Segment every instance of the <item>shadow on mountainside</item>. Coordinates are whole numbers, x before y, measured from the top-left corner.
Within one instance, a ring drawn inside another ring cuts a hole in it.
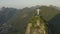
[[[49,21],[48,21],[49,33],[50,34],[60,34],[60,14],[59,14],[54,17]]]

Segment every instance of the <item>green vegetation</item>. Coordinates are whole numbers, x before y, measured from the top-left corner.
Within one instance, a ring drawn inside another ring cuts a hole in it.
[[[56,15],[60,13],[60,10],[56,9],[58,8],[54,6],[42,6],[40,7],[41,11],[41,14],[46,21],[48,21],[54,17]]]
[[[45,20],[38,16],[33,16],[33,17],[29,19],[29,23],[31,24],[31,28],[34,29],[40,29],[38,28],[42,27],[42,25],[46,28],[45,29],[46,34],[48,34],[48,26],[47,26],[45,21],[43,21]],[[38,27],[35,26],[37,23],[38,18],[40,21],[40,25],[41,23],[40,27],[36,26]],[[45,25],[43,25],[43,24],[44,24]]]
[[[9,8],[4,8],[0,11],[0,15],[1,17],[0,18],[1,20],[0,21],[3,21],[6,20],[4,23],[6,23],[6,25],[3,25],[2,27],[4,26],[4,28],[6,28],[6,26],[12,25],[13,26],[13,29],[10,30],[14,30],[14,31],[11,32],[8,32],[8,34],[11,33],[12,34],[14,33],[14,34],[17,34],[18,33],[18,34],[24,34],[25,33],[25,30],[28,23],[32,23],[34,25],[36,23],[36,19],[38,19],[38,17],[34,17],[36,15],[36,8],[35,7],[33,8],[33,7],[29,8],[26,7],[26,8],[20,9],[18,10],[18,9],[10,8],[10,9]],[[56,9],[56,8],[58,8],[58,7],[54,7],[54,6],[40,6],[40,7],[37,7],[41,9],[41,12],[40,15],[42,16],[43,19],[41,19],[42,22],[44,22],[43,20],[48,21],[53,18],[54,16],[60,13],[60,10]],[[13,16],[10,18],[11,15]],[[11,19],[8,19],[8,17]],[[8,14],[10,15],[8,16]],[[7,11],[5,12],[5,11]],[[1,12],[3,12],[1,13]],[[14,13],[14,12],[16,12]],[[11,14],[11,13],[13,13]],[[3,9],[4,9],[4,10]],[[9,9],[9,10],[8,9]],[[3,10],[3,11],[2,11]],[[11,13],[10,13],[11,12]],[[13,14],[14,14],[14,15]],[[7,20],[6,20],[7,19]],[[45,22],[46,23],[46,22]],[[34,26],[33,26],[34,27]],[[7,28],[8,28],[8,27]],[[46,29],[47,29],[47,28]],[[14,29],[15,29],[15,30]]]

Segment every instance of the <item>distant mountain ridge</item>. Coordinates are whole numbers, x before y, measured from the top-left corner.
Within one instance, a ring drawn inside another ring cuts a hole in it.
[[[36,10],[37,8],[41,9],[41,15],[44,20],[48,21],[54,17],[56,15],[60,13],[60,10],[57,10],[56,8],[49,6],[38,6],[29,8],[28,7],[21,9],[9,8],[3,8],[0,12],[0,23],[3,23],[1,27],[0,28],[2,28],[2,30],[0,30],[2,32],[12,32],[10,33],[16,32],[17,34],[18,30],[20,34],[24,34],[26,26],[29,20],[32,16],[36,15]]]

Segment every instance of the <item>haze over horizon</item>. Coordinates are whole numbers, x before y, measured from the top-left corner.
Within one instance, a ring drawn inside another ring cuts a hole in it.
[[[60,7],[60,0],[0,0],[0,8],[3,7],[7,7],[20,8],[29,7],[39,5],[52,5]]]

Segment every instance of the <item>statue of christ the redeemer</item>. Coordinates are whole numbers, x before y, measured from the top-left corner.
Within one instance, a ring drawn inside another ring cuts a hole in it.
[[[37,15],[39,15],[40,9],[37,9]]]
[[[43,19],[39,16],[40,15],[39,12],[40,14],[40,9],[37,9],[36,14],[38,15],[35,16],[29,21],[31,23],[28,23],[25,34],[47,34],[45,29],[46,27],[45,28],[45,23]],[[37,16],[37,17],[36,18],[36,16]]]

